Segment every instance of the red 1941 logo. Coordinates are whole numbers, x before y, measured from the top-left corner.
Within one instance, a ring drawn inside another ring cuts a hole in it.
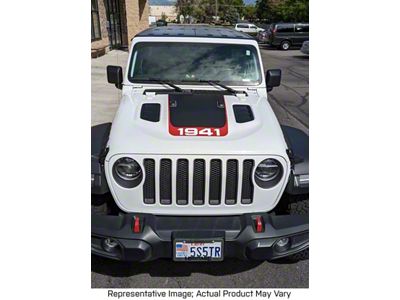
[[[192,128],[188,127],[186,128],[178,128],[178,131],[179,135],[184,136],[221,136],[221,132],[219,128]]]

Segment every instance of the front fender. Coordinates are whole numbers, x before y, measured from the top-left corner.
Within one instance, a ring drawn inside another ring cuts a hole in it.
[[[294,195],[301,194],[307,194],[309,191],[309,139],[308,135],[299,129],[287,126],[281,126],[288,148],[288,154],[291,161],[291,172],[287,186],[285,191],[290,194]]]
[[[107,144],[111,128],[111,123],[104,123],[92,127],[91,130],[91,193],[100,195],[109,192],[109,190],[104,171],[104,158],[107,152]]]

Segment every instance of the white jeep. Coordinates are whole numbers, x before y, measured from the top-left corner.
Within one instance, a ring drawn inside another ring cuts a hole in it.
[[[298,129],[280,125],[267,99],[267,92],[280,85],[281,71],[275,68],[264,73],[258,43],[247,34],[230,29],[201,26],[170,26],[147,29],[133,38],[125,74],[120,66],[107,66],[107,80],[123,91],[121,101],[113,122],[92,127],[91,179],[92,183],[92,224],[91,247],[93,254],[118,260],[145,261],[161,258],[171,258],[177,261],[220,261],[229,256],[242,259],[269,260],[285,257],[298,259],[308,254],[308,136]]]

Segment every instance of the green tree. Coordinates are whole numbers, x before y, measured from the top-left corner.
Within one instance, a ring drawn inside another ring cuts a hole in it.
[[[194,9],[196,0],[177,0],[175,6],[178,17],[178,22],[179,20],[179,16],[182,15],[186,17],[187,16],[192,16],[193,14]]]
[[[244,5],[243,0],[219,0],[219,3],[220,7],[218,11],[218,16],[224,21],[231,23],[235,23],[243,16],[244,10]]]
[[[265,20],[268,22],[272,21],[274,19],[273,8],[272,10],[273,5],[272,5],[270,0],[256,0],[256,6],[255,4],[256,14],[257,18],[261,20]]]
[[[195,4],[194,13],[193,15],[199,23],[210,23],[213,19],[214,14],[215,16],[215,7],[214,5],[215,1],[211,0],[198,0]]]
[[[256,19],[257,19],[257,14],[256,7],[253,5],[246,5],[243,12],[243,15],[246,20],[252,21]]]
[[[177,0],[176,5],[176,10],[178,15],[191,16],[195,18],[197,22],[204,23],[209,23],[213,21],[216,14],[216,10],[218,9],[217,14],[220,20],[232,23],[235,23],[238,19],[242,17],[244,13],[244,5],[243,0],[218,0],[217,4],[218,8],[216,6],[216,0]]]
[[[280,21],[287,22],[309,22],[309,0],[285,0],[277,5],[274,9],[275,18],[279,19]]]

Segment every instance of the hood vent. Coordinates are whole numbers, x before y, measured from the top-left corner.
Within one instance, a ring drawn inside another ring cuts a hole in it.
[[[159,122],[160,118],[160,104],[156,103],[146,103],[142,105],[140,117],[141,119],[152,122]]]
[[[244,123],[249,122],[254,120],[254,116],[252,112],[251,107],[248,105],[233,105],[233,108],[236,122],[239,123]]]

